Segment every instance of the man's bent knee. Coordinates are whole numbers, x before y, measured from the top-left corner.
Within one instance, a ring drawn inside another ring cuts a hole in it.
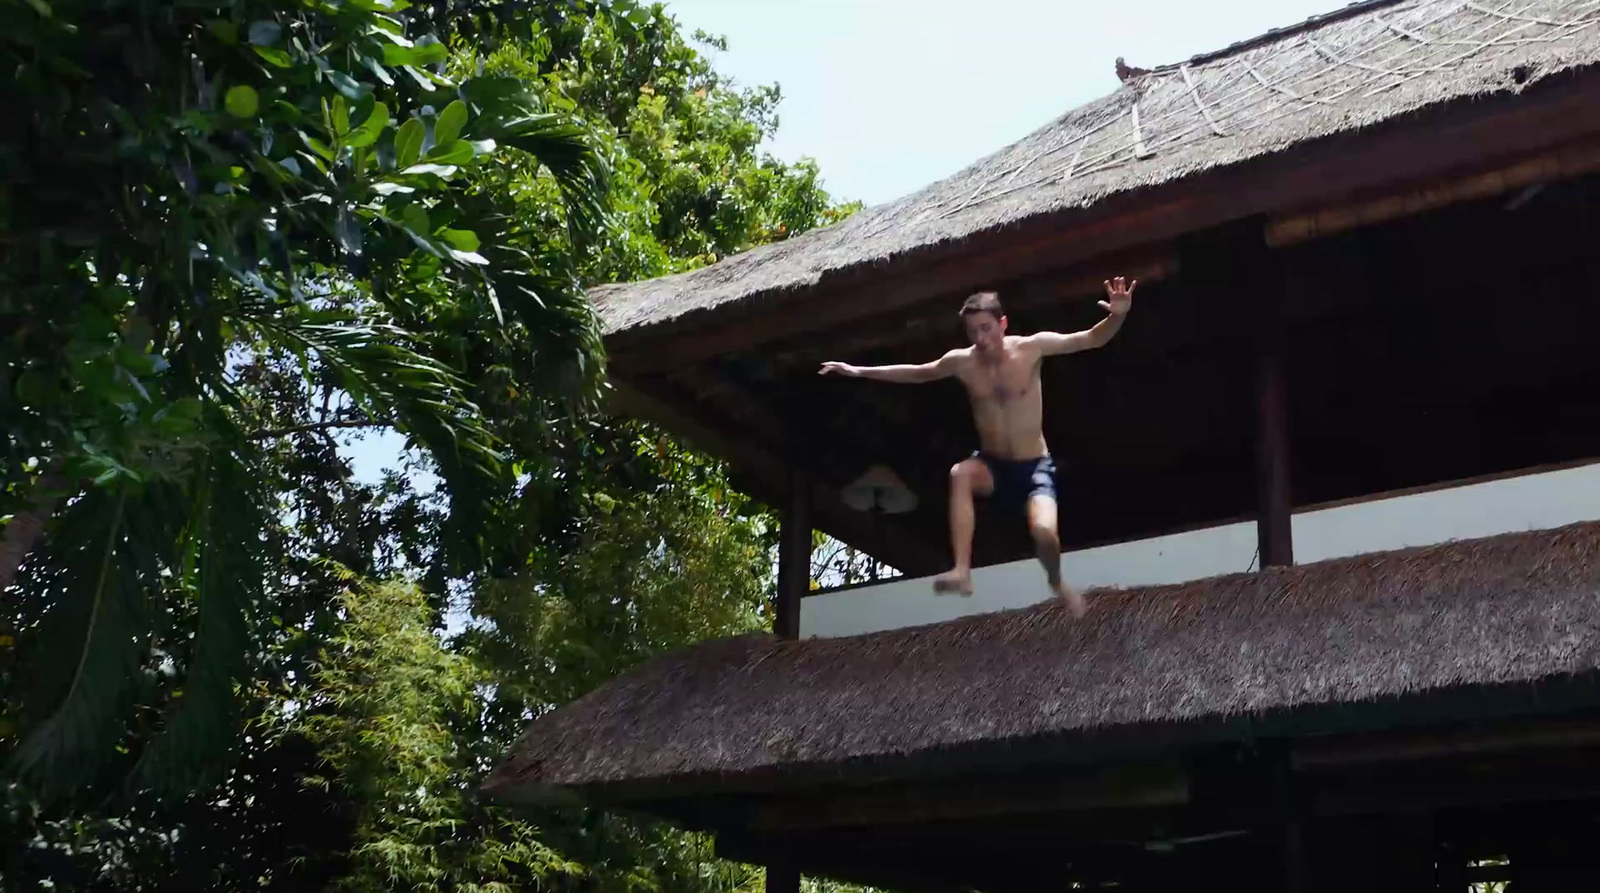
[[[967,459],[952,466],[950,470],[951,485],[968,489],[976,489],[978,477],[980,470],[977,460]]]
[[[1030,535],[1037,544],[1059,544],[1058,530],[1054,524],[1034,523],[1030,525]]]

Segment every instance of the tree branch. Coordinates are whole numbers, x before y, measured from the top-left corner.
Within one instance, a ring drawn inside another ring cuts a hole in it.
[[[303,424],[276,429],[264,429],[247,435],[250,440],[272,439],[301,433],[318,432],[336,429],[381,428],[393,426],[391,422],[384,420],[360,419],[346,419]]]

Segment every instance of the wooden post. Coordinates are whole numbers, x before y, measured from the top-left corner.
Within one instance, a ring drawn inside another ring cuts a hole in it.
[[[781,514],[778,581],[774,619],[774,634],[783,639],[798,639],[800,632],[800,615],[801,601],[810,588],[812,534],[810,478],[804,471],[791,468],[787,503]],[[766,866],[766,893],[800,893],[800,872],[789,864],[773,861]]]
[[[1281,889],[1288,893],[1306,893],[1310,888],[1308,871],[1307,810],[1293,776],[1293,769],[1288,745],[1282,742],[1270,742],[1263,747],[1268,757],[1272,780],[1274,811],[1280,834],[1279,840]]]
[[[812,528],[809,476],[802,471],[792,469],[787,503],[781,515],[778,584],[774,622],[774,633],[781,638],[790,639],[798,638],[800,630],[800,604],[810,587]]]
[[[1254,354],[1240,357],[1240,362],[1253,364],[1240,370],[1243,379],[1253,371],[1256,382],[1236,398],[1254,403],[1256,495],[1260,568],[1293,564],[1290,518],[1291,505],[1287,384],[1283,366],[1285,334],[1284,303],[1291,286],[1284,255],[1267,247],[1262,218],[1249,218],[1183,237],[1179,246],[1179,282],[1197,307],[1195,322],[1210,337],[1241,337],[1241,348]]]
[[[1257,293],[1256,350],[1258,542],[1260,568],[1289,566],[1294,563],[1292,541],[1292,508],[1288,387],[1284,366],[1287,339],[1284,306],[1291,287],[1290,271],[1283,255],[1263,248],[1255,263],[1261,274],[1261,287]]]
[[[1258,355],[1257,396],[1258,548],[1261,568],[1293,565],[1291,483],[1290,478],[1288,400],[1280,345],[1272,342],[1281,340],[1275,325],[1268,340],[1264,340]]]
[[[1283,889],[1288,893],[1306,893],[1310,889],[1308,882],[1305,822],[1298,816],[1292,816],[1284,823],[1282,842],[1283,872]]]
[[[769,864],[766,871],[766,880],[765,887],[766,893],[799,893],[800,885],[800,873],[787,865]]]
[[[1426,812],[1408,812],[1390,816],[1380,844],[1378,877],[1374,878],[1374,893],[1389,891],[1396,893],[1411,893],[1418,890],[1431,891],[1438,889],[1437,851],[1434,815]]]

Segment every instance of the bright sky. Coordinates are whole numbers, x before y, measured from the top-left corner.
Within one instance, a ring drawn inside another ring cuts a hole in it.
[[[717,69],[747,85],[778,83],[783,91],[779,131],[769,150],[786,161],[809,155],[818,160],[826,186],[835,197],[881,204],[936,181],[1043,126],[1067,110],[1116,89],[1115,58],[1144,68],[1178,61],[1337,8],[1337,0],[1041,0],[668,0],[668,6],[689,32],[699,29],[728,38],[729,51],[715,56]],[[398,463],[402,439],[391,433],[348,437],[356,476],[372,482]]]
[[[667,7],[691,33],[697,29],[727,37],[730,50],[714,59],[719,70],[748,85],[779,83],[784,97],[773,153],[786,161],[809,155],[818,160],[826,186],[835,197],[879,204],[928,185],[1045,125],[1064,112],[1117,88],[1114,59],[1145,68],[1179,61],[1339,7],[1342,0],[820,0],[667,0]]]

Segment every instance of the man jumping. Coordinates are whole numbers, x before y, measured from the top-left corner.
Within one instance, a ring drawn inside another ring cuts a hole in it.
[[[1055,468],[1042,432],[1041,362],[1045,356],[1075,353],[1104,346],[1122,327],[1137,283],[1119,277],[1104,283],[1108,299],[1099,303],[1110,315],[1088,330],[1072,333],[1041,332],[1026,336],[1006,335],[1007,320],[996,292],[980,292],[967,298],[960,311],[971,347],[952,350],[936,361],[922,364],[863,367],[836,362],[823,363],[820,372],[900,383],[923,383],[955,376],[965,386],[970,402],[981,449],[952,468],[949,513],[955,568],[933,580],[936,591],[972,594],[971,551],[975,522],[974,497],[992,497],[999,503],[1026,507],[1029,529],[1052,591],[1080,618],[1087,608],[1083,596],[1061,579]]]

